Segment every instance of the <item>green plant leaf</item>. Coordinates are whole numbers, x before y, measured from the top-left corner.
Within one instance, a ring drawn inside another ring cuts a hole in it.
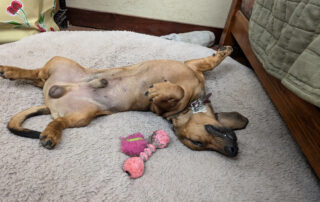
[[[22,25],[22,24],[14,21],[10,21],[6,23],[9,23],[7,24],[18,25]]]
[[[44,22],[44,16],[45,15],[41,14],[39,20],[39,24],[43,24]]]

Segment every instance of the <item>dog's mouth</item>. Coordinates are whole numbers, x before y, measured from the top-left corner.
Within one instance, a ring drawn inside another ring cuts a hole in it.
[[[215,151],[224,155],[228,157],[233,157],[237,156],[239,150],[238,145],[236,141],[232,142],[231,142],[227,140],[226,141],[220,140],[221,141],[214,140],[214,143],[206,143],[199,141],[198,141],[188,138],[187,137],[185,141],[191,142],[192,146],[188,145],[185,145],[192,149],[201,151],[202,150],[206,150]]]

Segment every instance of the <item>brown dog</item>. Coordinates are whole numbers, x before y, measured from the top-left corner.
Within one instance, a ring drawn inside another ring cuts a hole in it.
[[[62,130],[66,128],[87,126],[96,116],[131,110],[149,110],[172,121],[174,130],[179,140],[188,147],[195,150],[214,150],[232,157],[238,153],[237,140],[233,130],[244,128],[249,121],[240,114],[236,112],[214,114],[210,103],[205,103],[204,77],[203,72],[211,70],[232,52],[232,47],[222,47],[215,55],[200,59],[189,60],[183,63],[175,61],[163,60],[146,61],[135,65],[118,68],[112,68],[103,70],[87,69],[68,59],[60,57],[53,57],[43,68],[32,70],[27,70],[15,67],[0,66],[0,76],[9,79],[23,79],[32,80],[35,85],[44,89],[45,105],[31,108],[19,113],[12,118],[8,125],[9,130],[17,135],[26,137],[39,138],[42,145],[49,149],[53,148],[61,141]],[[42,133],[24,128],[20,125],[28,118],[39,114],[51,114],[54,120],[49,124]]]

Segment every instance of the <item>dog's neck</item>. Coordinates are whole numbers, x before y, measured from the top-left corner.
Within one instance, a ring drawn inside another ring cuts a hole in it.
[[[209,94],[203,97],[204,98],[199,98],[191,102],[189,105],[190,106],[193,113],[206,112],[207,112],[206,106],[205,105],[206,103],[210,103],[210,100],[209,99],[212,94],[213,93],[209,93]]]
[[[212,94],[213,93],[210,93],[201,98],[202,97],[200,97],[190,102],[185,109],[175,114],[168,117],[167,118],[168,121],[172,122],[172,120],[178,117],[182,114],[185,114],[190,112],[191,110],[193,115],[194,114],[202,112],[207,112],[207,103],[211,103],[209,99]]]

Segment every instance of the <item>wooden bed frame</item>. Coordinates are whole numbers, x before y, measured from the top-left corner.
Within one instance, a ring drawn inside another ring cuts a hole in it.
[[[233,45],[238,44],[250,63],[258,78],[276,107],[305,156],[318,177],[320,180],[320,110],[315,106],[305,101],[298,97],[282,85],[280,81],[267,73],[255,55],[250,45],[248,35],[249,25],[248,20],[242,12],[241,7],[242,0],[233,0],[225,26],[220,39],[219,46],[226,45]]]

